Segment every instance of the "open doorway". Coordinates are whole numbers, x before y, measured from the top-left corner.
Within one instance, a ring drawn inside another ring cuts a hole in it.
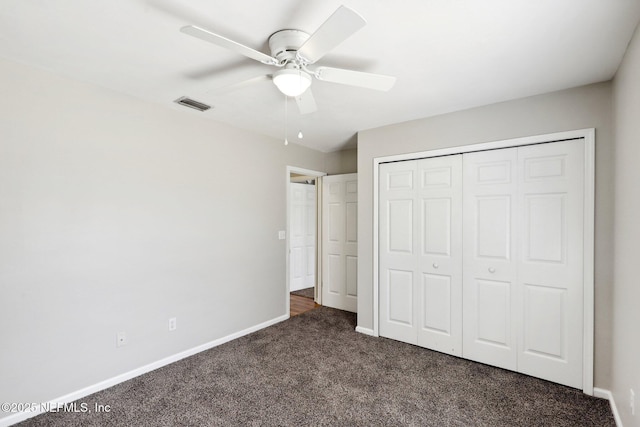
[[[321,216],[320,209],[320,179],[325,173],[288,166],[287,171],[287,257],[286,267],[287,287],[286,304],[288,313],[293,316],[317,307],[321,303],[319,288],[321,270],[319,265],[320,257],[320,223]]]

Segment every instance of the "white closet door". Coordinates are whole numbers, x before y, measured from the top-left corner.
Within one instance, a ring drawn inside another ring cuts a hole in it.
[[[417,162],[417,209],[419,216],[417,239],[419,248],[416,270],[418,277],[418,345],[445,353],[461,356],[462,352],[462,155],[422,159]]]
[[[290,183],[290,228],[289,232],[290,240],[290,291],[294,291],[315,286],[315,233],[316,191],[314,185]]]
[[[582,141],[567,141],[518,148],[520,225],[519,232],[520,246],[518,260],[518,308],[520,316],[518,371],[527,374],[577,388],[582,388],[583,336],[583,233],[584,173],[583,169],[584,147]]]
[[[323,255],[322,269],[323,267],[322,305],[352,312],[357,312],[357,174],[347,174],[323,177],[323,224],[322,233],[323,243],[322,247]]]
[[[417,344],[418,329],[417,310],[417,291],[418,275],[416,271],[419,247],[419,233],[418,228],[419,220],[416,210],[417,161],[399,162],[379,165],[379,335],[413,344]]]
[[[458,356],[462,354],[462,179],[462,156],[458,155],[393,163],[380,165],[379,223],[380,273],[380,335]]]
[[[444,157],[388,163],[379,165],[379,335],[579,388],[583,386],[584,259],[585,169],[583,140],[577,140],[492,150]]]
[[[512,311],[516,302],[517,242],[517,148],[464,154],[463,159],[464,176],[463,181],[464,272],[463,297],[463,356],[469,359],[512,370],[517,368],[517,318]]]

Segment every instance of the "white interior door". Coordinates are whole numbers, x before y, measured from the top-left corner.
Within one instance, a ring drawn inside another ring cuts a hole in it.
[[[316,221],[316,191],[314,185],[295,183],[290,183],[290,190],[290,254],[290,291],[294,291],[315,286],[315,259],[316,235],[315,231]]]
[[[584,146],[581,141],[568,141],[518,148],[520,225],[519,229],[518,284],[518,309],[520,313],[518,371],[527,374],[577,388],[582,388],[583,338],[582,330],[583,318],[583,262]]]
[[[419,248],[417,268],[419,289],[418,294],[418,345],[457,356],[462,356],[462,155],[455,155],[418,160],[417,207],[419,216],[417,237]]]
[[[463,225],[464,229],[463,246],[464,256],[463,287],[463,356],[469,359],[512,370],[517,370],[517,318],[512,311],[516,302],[517,246],[517,148],[463,154]]]
[[[380,165],[379,210],[380,238],[380,335],[443,352],[460,356],[462,350],[462,156],[456,155],[419,160],[391,163]]]
[[[379,170],[379,335],[412,344],[417,344],[418,316],[417,290],[418,276],[417,272],[418,254],[418,217],[416,210],[417,161],[407,161],[381,164]]]
[[[357,312],[357,174],[327,176],[323,178],[322,218],[322,251],[323,255],[322,264],[322,305],[352,312]]]

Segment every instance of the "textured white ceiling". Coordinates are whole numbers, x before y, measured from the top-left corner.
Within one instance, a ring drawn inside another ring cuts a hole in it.
[[[269,54],[267,38],[278,29],[293,28],[311,33],[342,4],[354,9],[368,21],[367,25],[317,64],[397,76],[395,88],[386,93],[316,81],[311,85],[319,111],[301,117],[293,100],[289,101],[289,140],[326,152],[354,145],[356,131],[606,80],[613,77],[640,17],[640,0],[408,0],[398,1],[368,0],[275,0],[260,2],[253,0],[1,0],[0,5],[0,56],[47,69],[210,120],[223,122],[277,138],[284,139],[284,98],[269,80],[226,92],[215,90],[252,77],[272,73],[275,69],[179,32],[183,25],[195,24]],[[171,102],[184,95],[212,104],[215,108],[201,114]],[[306,136],[301,142],[295,136],[301,128]]]

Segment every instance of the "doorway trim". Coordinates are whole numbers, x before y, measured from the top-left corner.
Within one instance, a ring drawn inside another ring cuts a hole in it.
[[[593,381],[594,377],[594,318],[595,300],[594,289],[595,187],[595,128],[589,128],[577,130],[553,133],[453,147],[410,153],[378,157],[373,159],[373,291],[373,336],[379,336],[379,199],[379,164],[384,163],[417,159],[514,147],[576,139],[584,139],[585,149],[584,154],[584,221],[583,233],[584,241],[583,272],[584,284],[583,317],[583,394],[594,395]]]
[[[285,289],[285,313],[287,317],[290,316],[290,238],[289,234],[290,226],[290,180],[291,173],[312,176],[319,178],[327,175],[327,173],[288,165],[286,168],[286,224],[285,265],[286,286]],[[315,287],[318,288],[321,281],[321,248],[319,223],[321,225],[322,213],[320,195],[321,188],[319,184],[319,180],[316,180],[316,257],[316,283]]]

